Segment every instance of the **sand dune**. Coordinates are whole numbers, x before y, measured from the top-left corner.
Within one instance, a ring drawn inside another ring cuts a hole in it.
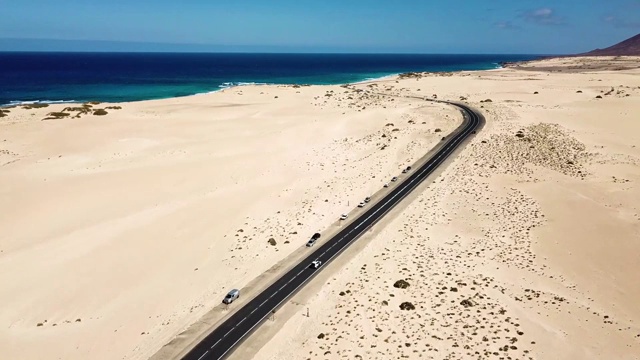
[[[42,121],[51,112],[60,112],[67,104],[35,109],[13,108],[1,121],[0,196],[3,215],[0,220],[0,347],[6,358],[34,359],[49,358],[81,359],[147,358],[221,301],[229,288],[242,287],[303,245],[311,234],[331,227],[337,217],[377,189],[441,138],[434,130],[451,131],[460,121],[457,111],[443,106],[363,94],[338,86],[316,87],[252,87],[231,88],[215,94],[124,104],[103,116],[86,115]],[[274,237],[276,247],[266,242]]]
[[[63,110],[65,104],[36,109],[15,108],[0,119],[0,211],[0,348],[5,358],[146,359],[216,306],[229,288],[243,288],[273,266],[293,258],[311,233],[324,229],[335,230],[335,219],[419,157],[461,122],[458,111],[442,105],[373,94],[415,95],[465,101],[484,111],[488,124],[470,145],[430,184],[332,264],[235,353],[234,358],[279,359],[499,358],[524,359],[636,359],[640,353],[640,288],[636,286],[640,249],[640,134],[636,118],[640,110],[640,70],[603,70],[603,64],[590,64],[590,71],[549,72],[545,62],[538,69],[432,74],[362,83],[355,86],[252,86],[232,88],[214,94],[123,104],[106,115],[41,121],[50,112]],[[226,311],[213,312],[212,323],[225,315]],[[399,279],[408,282],[406,289],[393,287]]]
[[[235,359],[253,355],[256,359],[325,358],[388,359],[392,358],[477,359],[637,359],[640,352],[640,294],[636,282],[640,252],[640,189],[635,185],[640,179],[640,134],[636,117],[640,110],[640,78],[636,58],[636,70],[565,74],[507,69],[485,72],[429,75],[400,82],[406,93],[436,94],[441,98],[465,97],[472,104],[485,110],[488,126],[444,173],[386,226],[370,236],[367,246],[342,264],[331,267],[334,273],[293,299],[298,312],[281,316],[282,329],[252,353],[239,351]],[[405,289],[393,287],[399,279],[410,284]],[[402,310],[405,301],[415,306],[415,310]]]

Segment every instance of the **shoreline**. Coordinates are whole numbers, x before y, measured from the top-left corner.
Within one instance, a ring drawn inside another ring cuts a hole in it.
[[[33,104],[80,104],[95,101],[103,103],[114,104],[134,103],[135,102],[174,99],[210,94],[238,87],[249,86],[330,86],[358,85],[364,83],[379,81],[395,80],[400,76],[404,74],[416,73],[425,74],[454,73],[465,72],[490,71],[503,68],[502,62],[492,63],[495,68],[467,70],[418,71],[394,72],[376,77],[366,77],[361,80],[344,83],[328,83],[324,84],[304,83],[269,83],[247,82],[225,82],[219,85],[217,89],[208,91],[199,92],[191,94],[176,96],[117,101],[113,102],[96,99],[91,99],[83,101],[71,100],[15,100],[5,104],[0,104],[0,108],[9,108]]]
[[[508,68],[443,74],[428,73],[341,86],[241,86],[211,94],[125,103],[113,110],[106,104],[66,111],[71,115],[51,120],[48,114],[73,106],[58,103],[42,109],[14,108],[0,114],[0,185],[1,227],[0,240],[0,342],[7,357],[29,360],[51,357],[73,360],[147,359],[164,346],[184,339],[182,332],[212,309],[217,317],[229,315],[229,309],[216,307],[229,289],[251,287],[242,293],[245,300],[293,254],[306,254],[309,235],[327,228],[320,241],[342,228],[336,220],[439,142],[456,125],[461,113],[441,104],[417,100],[426,96],[463,101],[483,112],[488,123],[451,164],[394,217],[370,231],[345,262],[335,262],[245,342],[235,358],[324,359],[328,350],[334,357],[384,359],[401,356],[412,359],[437,353],[461,359],[468,352],[507,354],[512,357],[560,360],[618,358],[640,353],[639,289],[630,285],[639,269],[640,197],[640,126],[633,116],[640,112],[640,58],[612,64],[609,59],[547,60],[530,65],[535,71]],[[410,283],[405,289],[392,286],[401,279]],[[580,72],[545,70],[586,67]],[[415,305],[414,310],[401,310],[405,301]],[[109,114],[93,117],[101,107]],[[614,70],[635,64],[635,69]]]

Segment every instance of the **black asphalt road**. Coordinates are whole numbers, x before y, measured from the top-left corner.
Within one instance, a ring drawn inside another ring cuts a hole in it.
[[[236,312],[209,334],[186,355],[182,360],[216,360],[224,358],[266,318],[276,309],[301,288],[330,262],[378,221],[415,188],[444,161],[448,158],[463,141],[477,130],[484,122],[483,116],[463,104],[449,103],[461,109],[465,119],[462,125],[438,145],[432,157],[421,167],[410,171],[405,178],[396,183],[391,183],[389,193],[375,204],[368,204],[363,213],[345,226],[340,232],[321,246],[310,248],[310,255]],[[318,269],[309,268],[313,260],[322,260],[322,266]]]

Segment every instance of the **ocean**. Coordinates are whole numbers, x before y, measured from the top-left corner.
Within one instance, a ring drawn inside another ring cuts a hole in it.
[[[498,69],[500,63],[536,59],[537,55],[418,55],[396,54],[289,54],[183,53],[178,54],[164,53],[10,53],[0,53],[0,105],[30,102],[82,102],[87,101],[120,102],[177,97],[210,92],[234,85],[249,84],[340,84],[356,82],[405,72],[420,71],[440,72],[446,71]]]

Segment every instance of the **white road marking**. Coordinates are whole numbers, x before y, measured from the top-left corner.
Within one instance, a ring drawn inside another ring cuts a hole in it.
[[[450,142],[446,147],[442,148],[439,156],[428,161],[437,160],[426,167],[419,173],[420,175],[415,177],[407,183],[402,183],[403,186],[396,194],[390,198],[372,214],[363,221],[360,222],[352,231],[360,227],[365,222],[387,205],[401,193],[410,186],[409,190],[399,199],[401,200],[410,193],[417,186],[422,182],[422,180],[416,184],[412,185],[426,170],[430,172],[438,167],[441,163],[440,159],[444,159],[450,155],[450,149],[457,147],[460,142],[464,141],[469,134],[474,131],[481,118],[475,118],[475,114],[467,107],[449,103],[462,109],[466,112],[463,116],[471,114],[470,121],[477,121],[477,125],[458,134],[454,141]],[[269,312],[256,322],[229,347],[224,352],[218,359],[222,358],[242,339],[267,317],[272,312]],[[374,224],[371,225],[361,231],[346,244],[328,259],[327,262],[332,260],[336,256],[342,253],[349,243],[355,240],[365,231]],[[309,276],[291,292],[288,294],[290,295],[296,292],[299,288],[307,283],[312,278]],[[288,299],[287,295],[274,306],[274,309]],[[392,210],[392,206],[383,213],[383,215]],[[208,352],[207,350],[198,360],[201,360]],[[223,336],[226,337],[235,327],[235,326]],[[295,277],[299,276],[304,270],[303,268]],[[258,307],[261,307],[268,300],[266,300]],[[346,237],[342,237],[338,242],[342,241]],[[273,298],[273,294],[269,297]]]
[[[200,360],[208,354],[209,350],[207,350],[203,355],[198,358],[198,360]]]

